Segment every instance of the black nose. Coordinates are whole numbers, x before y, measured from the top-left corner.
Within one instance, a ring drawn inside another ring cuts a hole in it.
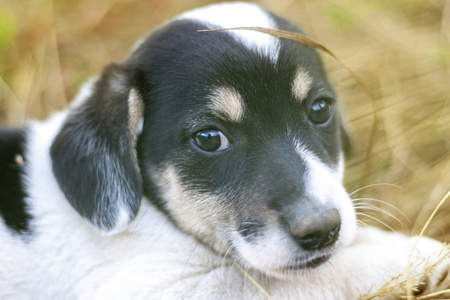
[[[318,250],[334,244],[338,238],[341,224],[341,219],[339,213],[336,209],[330,209],[330,210],[293,219],[292,221],[288,221],[290,232],[297,243],[305,250]]]

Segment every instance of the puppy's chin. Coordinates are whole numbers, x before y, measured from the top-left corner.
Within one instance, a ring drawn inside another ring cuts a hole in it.
[[[326,254],[322,255],[319,255],[313,258],[302,260],[299,262],[295,262],[279,268],[274,270],[269,270],[269,272],[272,276],[282,278],[291,278],[300,274],[300,273],[304,273],[321,267],[328,262],[332,255],[333,254]]]
[[[309,269],[314,269],[319,267],[323,264],[328,261],[331,256],[331,254],[326,254],[322,255],[319,255],[315,257],[303,260],[299,261],[301,262],[296,262],[292,264],[288,264],[288,265],[279,269],[279,270],[288,272],[291,271],[299,271]]]
[[[266,267],[256,266],[253,261],[252,265],[244,259],[237,259],[242,267],[247,270],[253,270],[265,276],[269,276],[281,280],[290,280],[302,275],[321,268],[328,263],[333,254],[327,253],[329,254],[321,254],[315,255],[309,258],[300,258],[290,261],[286,261],[281,263],[277,266],[264,266]]]

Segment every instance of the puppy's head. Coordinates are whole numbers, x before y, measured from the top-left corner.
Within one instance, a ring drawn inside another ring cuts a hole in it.
[[[104,232],[121,231],[136,216],[142,195],[162,210],[180,229],[194,236],[220,253],[232,255],[244,265],[272,274],[282,274],[320,265],[337,249],[350,242],[355,230],[355,215],[349,199],[342,185],[343,167],[342,141],[344,136],[336,102],[337,98],[327,79],[318,54],[310,46],[274,38],[260,33],[245,31],[197,32],[201,29],[246,26],[258,26],[299,32],[296,27],[254,5],[237,3],[217,5],[192,11],[163,26],[144,40],[124,63],[109,66],[80,103],[76,105],[56,138],[51,151],[55,175],[68,200],[79,213]]]

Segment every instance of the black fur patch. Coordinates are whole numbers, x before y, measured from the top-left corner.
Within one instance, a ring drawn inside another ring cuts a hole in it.
[[[23,167],[23,163],[27,161],[24,152],[25,130],[21,129],[0,129],[0,213],[6,225],[12,229],[20,233],[24,233],[29,231],[29,222],[31,217],[28,213],[24,198],[27,196],[24,190],[22,181]]]

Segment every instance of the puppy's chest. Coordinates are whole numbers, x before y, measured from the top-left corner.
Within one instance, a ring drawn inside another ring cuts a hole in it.
[[[47,231],[45,235],[38,237],[33,241],[33,248],[38,248],[34,255],[41,258],[33,263],[35,270],[40,270],[41,277],[34,289],[45,288],[48,295],[47,299],[54,298],[64,298],[68,295],[76,295],[77,299],[91,299],[98,294],[113,291],[126,295],[145,290],[152,291],[176,278],[183,278],[206,273],[224,264],[224,259],[217,256],[190,236],[184,235],[175,228],[161,215],[151,209],[142,209],[148,219],[132,224],[130,232],[100,239],[95,232],[87,231],[82,226],[78,229],[62,228],[64,232],[71,231],[73,235],[61,238],[61,234]],[[48,244],[49,239],[56,242]],[[66,284],[76,282],[75,286]],[[58,235],[60,241],[54,241]],[[137,291],[132,291],[135,286]]]

